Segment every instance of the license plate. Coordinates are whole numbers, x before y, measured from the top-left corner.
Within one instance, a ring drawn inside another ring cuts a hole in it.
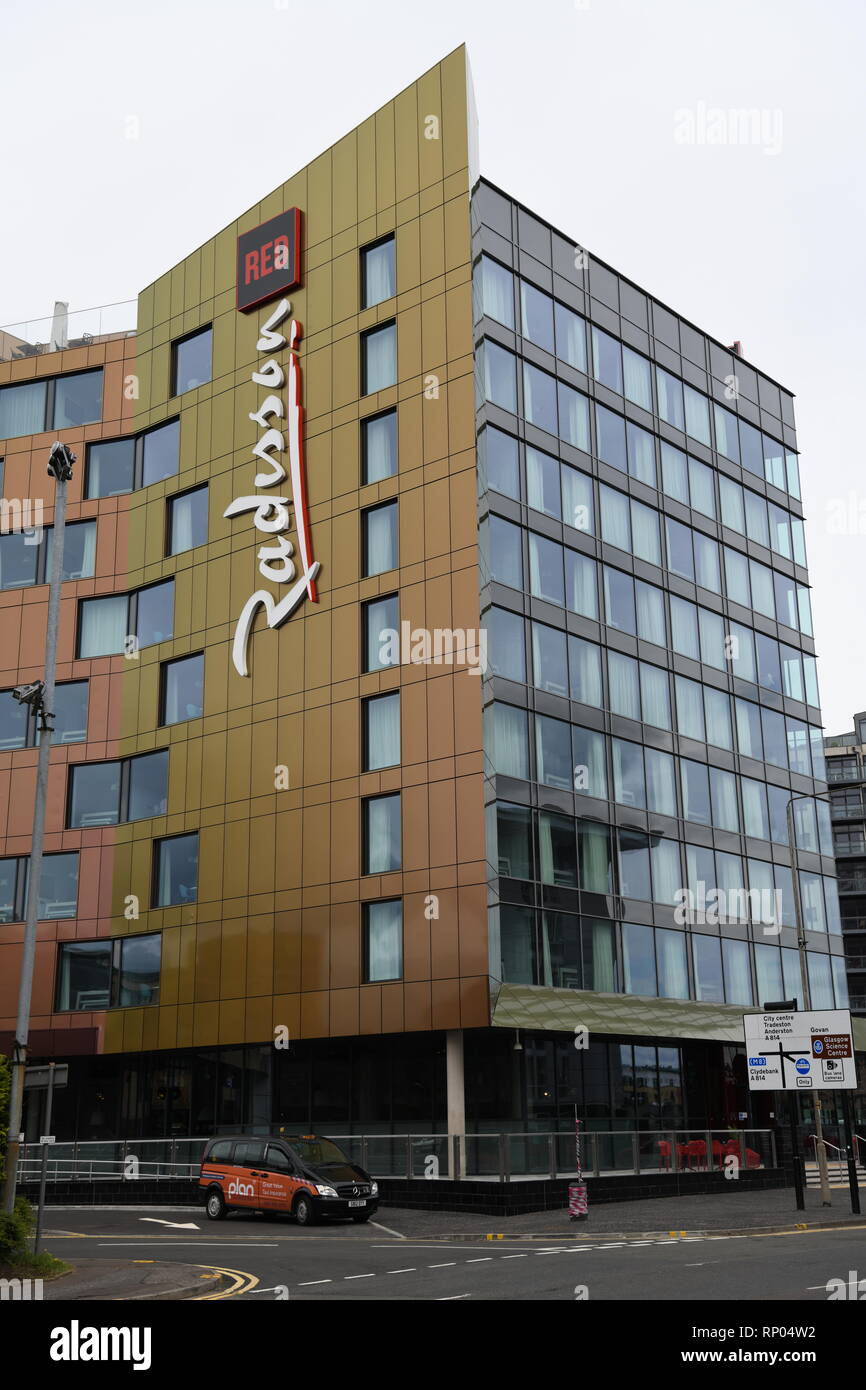
[[[360,1200],[351,1200],[347,1203],[349,1207],[364,1207],[366,1204],[366,1199],[362,1199]]]

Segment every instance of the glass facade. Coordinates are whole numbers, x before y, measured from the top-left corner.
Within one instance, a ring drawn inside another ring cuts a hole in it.
[[[766,989],[786,977],[787,952],[796,952],[792,873],[798,874],[815,996],[841,1005],[839,915],[829,816],[810,796],[825,794],[826,776],[792,415],[784,394],[722,350],[594,261],[579,272],[564,240],[483,184],[475,195],[475,285],[483,619],[489,641],[485,749],[495,794],[490,860],[498,869],[490,914],[491,972],[505,982],[744,1005],[782,996]],[[732,402],[721,387],[740,370],[743,394]],[[788,844],[788,802],[792,802],[796,844]]]

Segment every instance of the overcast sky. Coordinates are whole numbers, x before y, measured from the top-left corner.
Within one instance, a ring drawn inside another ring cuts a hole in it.
[[[744,356],[795,392],[822,701],[827,732],[842,732],[866,703],[866,494],[857,405],[863,376],[864,270],[864,15],[863,0],[593,0],[439,0],[429,5],[387,0],[45,0],[7,10],[0,21],[4,256],[0,260],[0,325],[50,313],[55,298],[68,299],[71,310],[128,299],[465,40],[469,48],[478,107],[482,173],[721,341],[742,340]],[[723,145],[704,140],[715,110],[762,112],[754,140]],[[694,140],[683,143],[684,111],[693,119]]]

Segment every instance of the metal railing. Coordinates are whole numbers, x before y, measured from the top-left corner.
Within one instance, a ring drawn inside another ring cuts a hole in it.
[[[375,1178],[426,1179],[458,1177],[502,1183],[527,1178],[562,1178],[576,1175],[575,1135],[570,1131],[417,1135],[330,1135],[346,1154]],[[587,1177],[730,1170],[733,1161],[744,1169],[776,1167],[775,1135],[772,1130],[670,1130],[655,1131],[603,1130],[582,1133],[582,1171]],[[190,1139],[103,1141],[51,1144],[47,1164],[47,1181],[197,1180],[206,1138]],[[42,1145],[22,1145],[19,1171],[21,1183],[37,1181],[41,1166]]]
[[[107,337],[129,336],[135,333],[137,317],[137,299],[72,311],[58,317],[57,313],[11,324],[0,325],[0,361],[20,360],[65,348],[85,346]],[[60,342],[56,339],[60,330]]]

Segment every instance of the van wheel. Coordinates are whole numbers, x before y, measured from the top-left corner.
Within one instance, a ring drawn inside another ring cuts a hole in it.
[[[370,1219],[371,1213],[353,1213],[351,1217],[352,1221],[358,1224],[368,1222]]]
[[[301,1193],[295,1200],[293,1211],[298,1226],[310,1226],[317,1223],[317,1213],[312,1199],[306,1193]]]
[[[206,1212],[208,1217],[212,1220],[219,1220],[223,1219],[227,1216],[228,1210],[220,1190],[214,1187],[209,1190],[206,1200]]]

